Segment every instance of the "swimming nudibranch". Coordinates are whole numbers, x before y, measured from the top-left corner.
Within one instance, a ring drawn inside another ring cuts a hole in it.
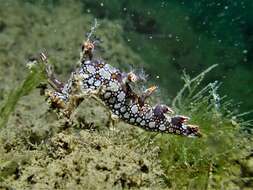
[[[167,105],[157,105],[153,107],[146,103],[146,99],[155,91],[156,87],[153,86],[144,91],[143,94],[139,95],[133,91],[130,84],[135,82],[139,79],[133,72],[125,73],[105,62],[101,59],[94,59],[93,53],[97,40],[92,40],[90,34],[89,38],[83,43],[80,60],[80,65],[71,75],[70,79],[65,84],[57,80],[51,68],[47,63],[47,58],[42,52],[41,58],[47,66],[47,72],[49,84],[55,89],[51,90],[46,89],[45,94],[51,103],[52,107],[56,108],[67,117],[69,117],[73,111],[82,101],[85,97],[90,96],[94,97],[103,103],[107,107],[109,108],[113,116],[116,116],[125,122],[142,128],[146,130],[151,131],[170,133],[192,137],[197,136],[201,136],[197,126],[187,124],[188,117],[178,115],[176,116],[170,116],[173,112]]]

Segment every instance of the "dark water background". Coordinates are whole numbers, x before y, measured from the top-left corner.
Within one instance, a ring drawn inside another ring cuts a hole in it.
[[[113,0],[95,1],[83,1],[85,11],[92,13],[95,17],[113,20],[119,20],[124,27],[125,38],[129,45],[142,56],[147,64],[146,68],[151,75],[151,78],[157,81],[162,87],[166,89],[171,96],[174,96],[182,84],[181,76],[183,69],[192,76],[194,76],[213,64],[219,64],[219,66],[208,75],[206,81],[208,82],[216,80],[222,82],[222,86],[219,91],[223,95],[227,95],[237,102],[241,103],[241,109],[248,110],[253,108],[253,102],[251,96],[253,92],[253,48],[252,44],[253,38],[253,1],[249,0],[203,0],[199,1],[189,0],[169,0],[165,1],[159,0],[141,0],[135,1],[119,0]],[[160,79],[155,79],[158,74]]]
[[[223,84],[219,90],[220,96],[227,95],[234,100],[235,103],[240,103],[240,110],[249,110],[253,108],[253,102],[251,96],[253,92],[253,48],[252,44],[253,38],[253,4],[252,0],[203,0],[199,1],[189,0],[140,0],[136,1],[122,0],[103,0],[99,1],[89,0],[82,1],[83,11],[85,14],[89,13],[96,18],[101,19],[116,20],[124,29],[124,37],[129,46],[137,52],[143,58],[146,63],[144,69],[150,74],[150,78],[161,86],[168,93],[164,93],[171,99],[181,87],[183,83],[181,79],[182,73],[184,71],[193,76],[214,64],[220,65],[206,77],[206,83],[214,81],[218,81]],[[55,0],[41,0],[40,2],[53,11],[55,6],[63,1]],[[26,2],[34,3],[39,1],[33,0],[25,1]]]

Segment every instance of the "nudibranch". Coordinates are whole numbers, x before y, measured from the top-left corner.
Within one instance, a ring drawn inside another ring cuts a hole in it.
[[[132,88],[131,83],[135,83],[139,77],[132,72],[128,73],[123,72],[102,60],[102,59],[94,58],[94,50],[99,40],[91,36],[93,31],[89,33],[88,39],[83,43],[80,55],[79,67],[75,71],[71,73],[70,79],[65,83],[60,82],[55,76],[50,65],[47,62],[47,57],[42,52],[40,55],[41,60],[47,65],[46,70],[49,83],[53,88],[53,90],[46,89],[45,94],[52,107],[57,109],[64,115],[69,118],[74,110],[82,101],[86,97],[90,96],[94,97],[109,109],[113,119],[116,117],[131,125],[140,127],[146,130],[165,133],[169,133],[191,137],[201,136],[197,126],[187,124],[189,118],[184,116],[178,115],[173,116],[173,112],[172,109],[165,105],[150,106],[145,100],[156,90],[156,86],[150,87],[141,94],[136,93]]]

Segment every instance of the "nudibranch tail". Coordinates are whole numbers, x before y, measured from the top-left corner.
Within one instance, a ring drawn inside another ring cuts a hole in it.
[[[149,131],[153,131],[165,133],[171,133],[191,137],[199,137],[201,135],[197,126],[187,124],[189,118],[184,116],[170,116],[174,113],[172,109],[165,105],[160,105],[152,106],[148,104],[146,100],[155,92],[157,88],[156,86],[152,86],[140,94],[137,93],[132,89],[131,84],[136,82],[138,78],[133,72],[125,73],[105,62],[101,59],[94,59],[93,53],[95,46],[95,41],[91,41],[91,34],[88,39],[83,43],[81,54],[79,67],[72,73],[70,78],[64,85],[58,81],[52,73],[48,75],[52,86],[58,86],[57,91],[47,90],[46,95],[50,101],[51,104],[62,112],[65,116],[69,117],[73,111],[82,101],[86,97],[92,95],[96,96],[111,112],[122,120],[132,125],[137,126]],[[43,56],[43,61],[47,60],[45,56]]]

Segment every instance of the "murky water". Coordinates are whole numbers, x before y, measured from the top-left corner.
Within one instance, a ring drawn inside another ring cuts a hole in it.
[[[252,189],[252,113],[243,113],[253,108],[253,102],[251,96],[253,92],[252,44],[253,30],[252,0],[235,1],[229,0],[205,0],[199,1],[187,0],[141,0],[137,1],[117,0],[85,1],[33,0],[0,0],[0,142],[0,188],[7,189],[84,189],[156,189]],[[204,135],[200,140],[150,133],[121,122],[113,130],[108,128],[108,110],[93,100],[87,100],[79,107],[70,123],[58,118],[54,111],[50,110],[36,87],[43,80],[30,73],[26,66],[27,61],[35,59],[39,52],[45,52],[54,67],[58,77],[63,81],[67,80],[71,72],[77,65],[82,42],[96,19],[99,25],[96,30],[96,35],[103,41],[95,52],[95,57],[100,57],[112,65],[125,71],[132,71],[147,81],[137,85],[136,90],[142,90],[146,87],[154,84],[159,86],[159,90],[150,100],[151,104],[164,103],[171,105],[176,113],[189,115],[194,123],[199,126]]]

